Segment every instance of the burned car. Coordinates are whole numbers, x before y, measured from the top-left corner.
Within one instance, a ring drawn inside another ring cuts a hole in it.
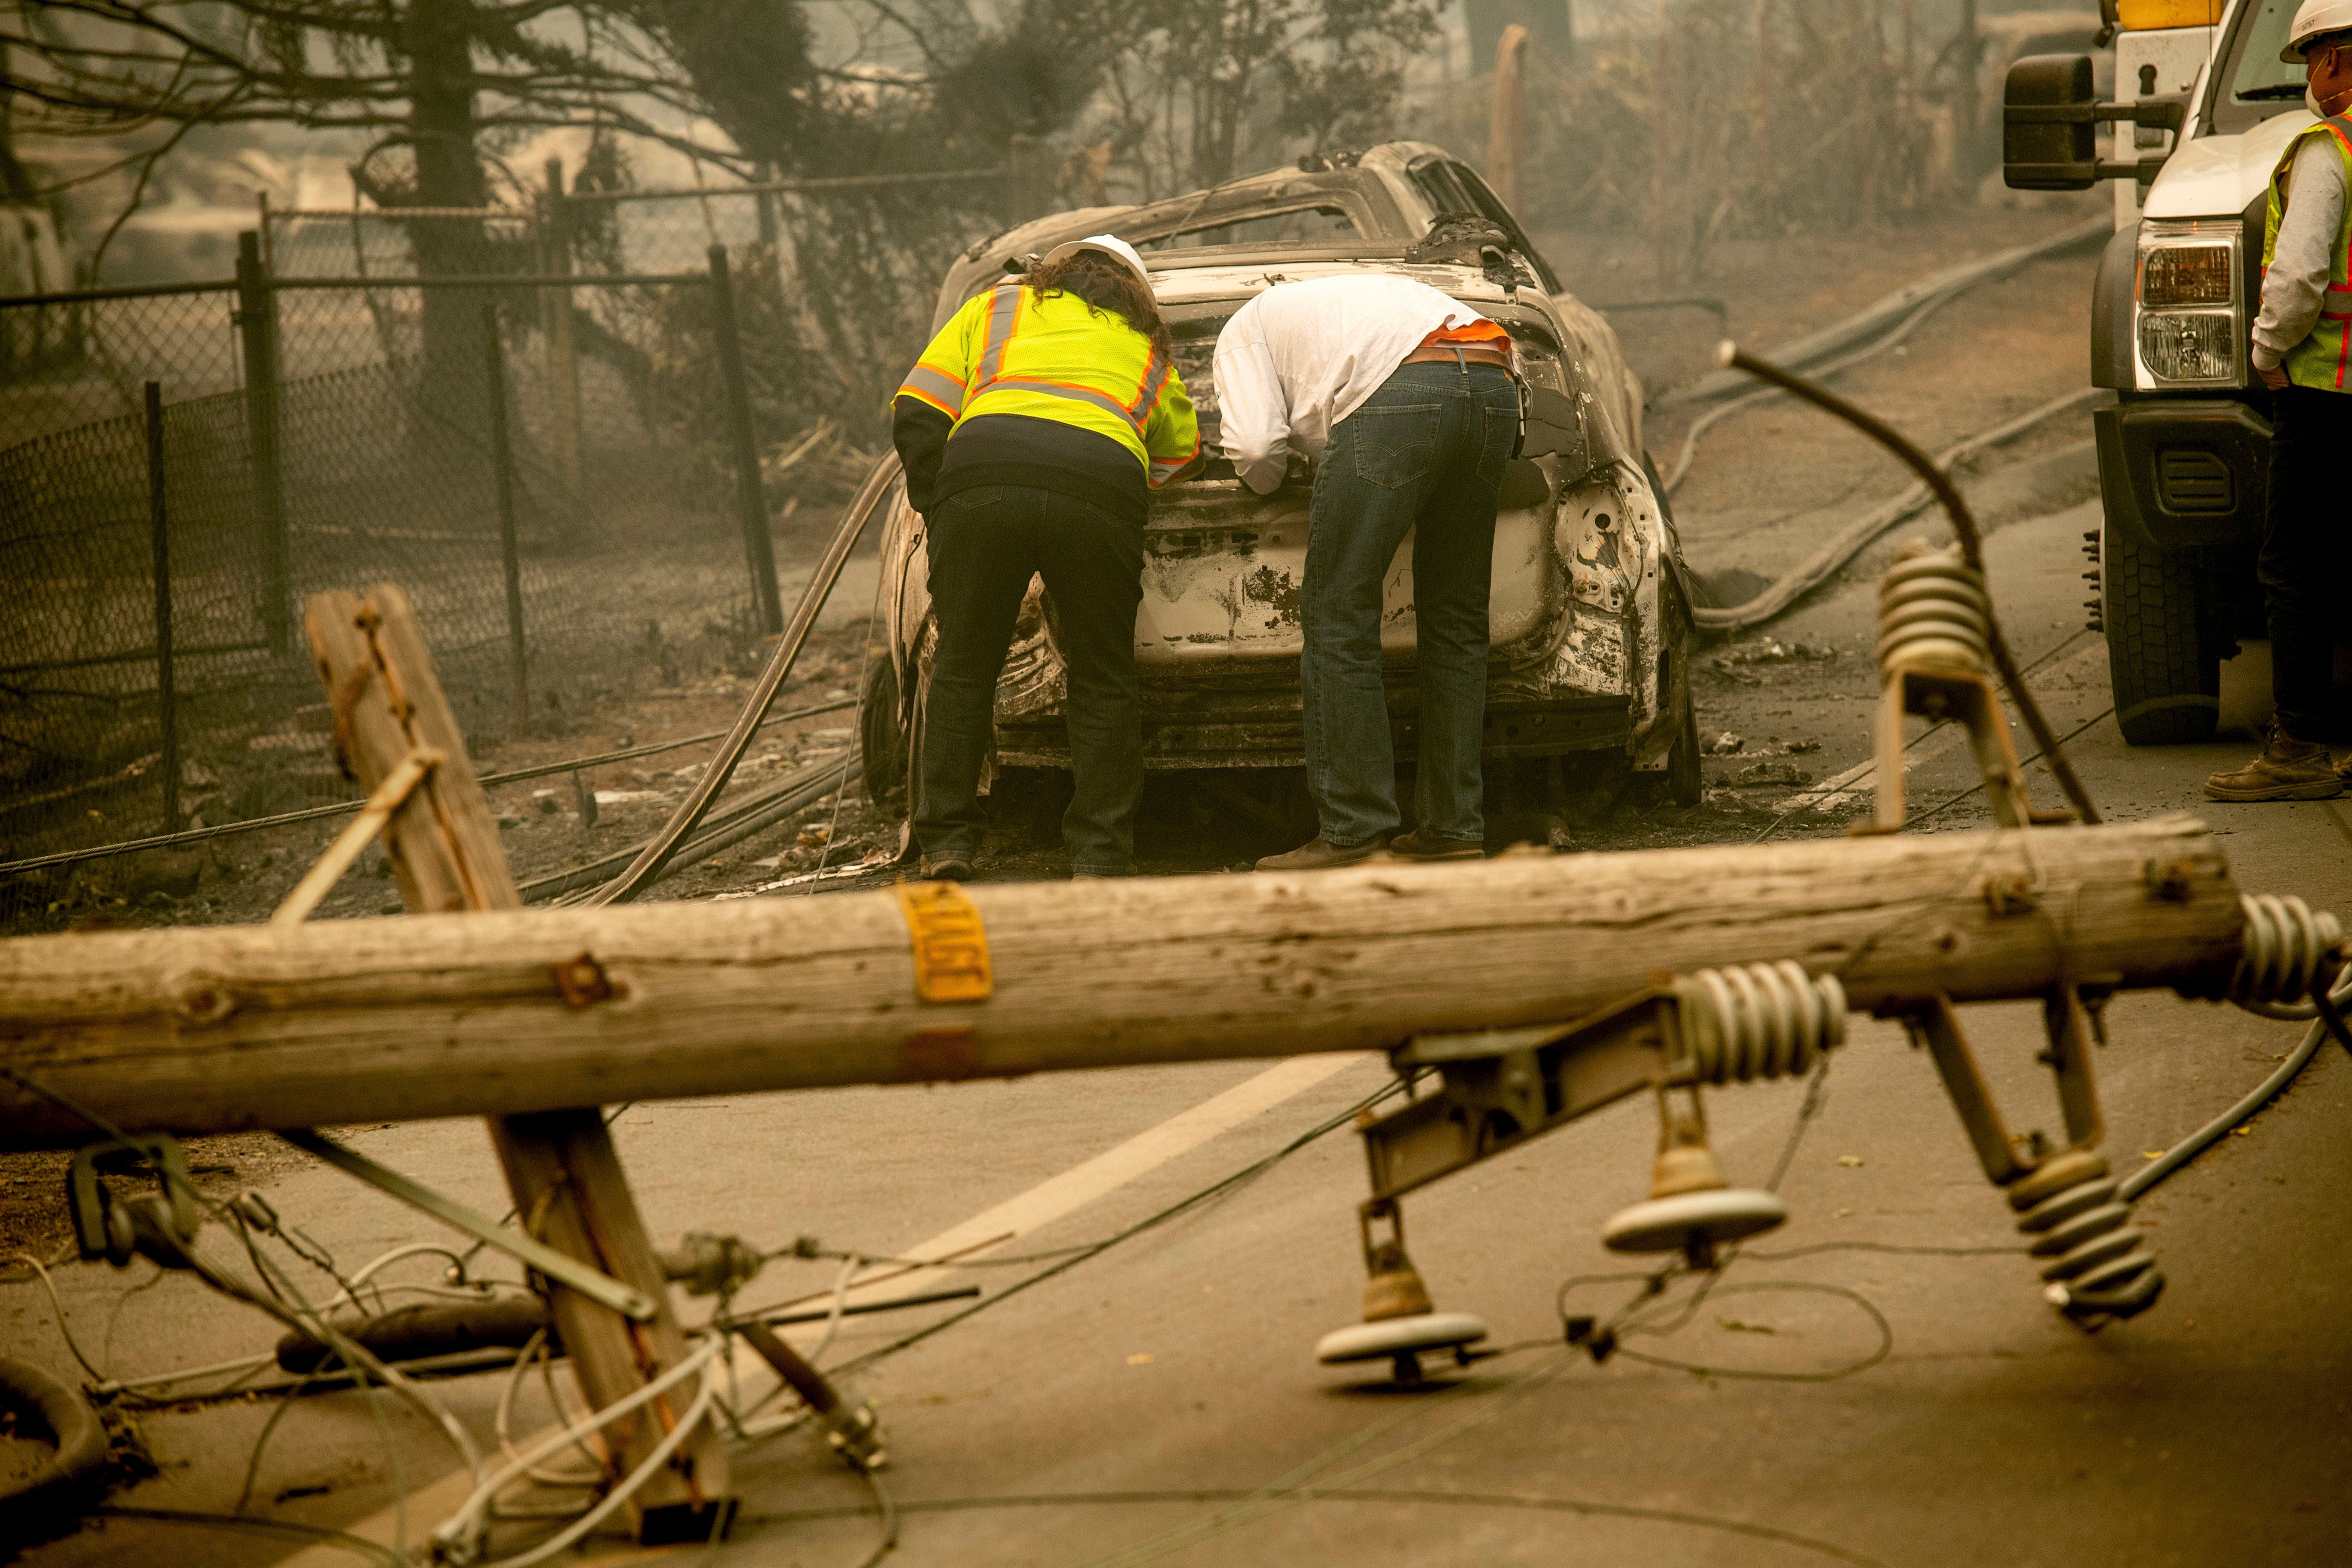
[[[1218,413],[1210,361],[1220,329],[1238,308],[1268,286],[1369,268],[1414,277],[1460,299],[1508,329],[1525,370],[1525,437],[1504,478],[1494,547],[1485,751],[1491,800],[1535,806],[1573,789],[1644,787],[1695,802],[1700,779],[1686,665],[1692,632],[1680,552],[1641,442],[1641,392],[1603,319],[1565,293],[1514,218],[1474,172],[1434,146],[1391,142],[1357,155],[1318,159],[1151,204],[1059,213],[972,246],[949,273],[939,298],[934,329],[964,302],[1061,241],[1108,231],[1142,251],[1211,454]],[[1311,487],[1300,464],[1272,495],[1255,495],[1218,458],[1152,499],[1136,632],[1148,770],[1236,770],[1212,779],[1223,798],[1263,818],[1305,822],[1299,601]],[[934,645],[923,522],[898,490],[887,498],[872,655],[860,719],[866,785],[877,802],[906,788]],[[1067,769],[1064,673],[1050,597],[1034,581],[996,693],[995,763],[999,769]],[[1381,643],[1399,765],[1415,757],[1415,628],[1409,537],[1388,576]],[[1466,219],[1509,242],[1459,259],[1432,259],[1426,241],[1441,220]]]

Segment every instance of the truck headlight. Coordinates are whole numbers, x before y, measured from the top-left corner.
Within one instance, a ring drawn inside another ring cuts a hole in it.
[[[2235,381],[2234,316],[2227,312],[2146,311],[2139,319],[2138,345],[2141,362],[2158,382],[2209,383]]]
[[[2176,387],[2242,387],[2246,382],[2244,304],[2242,286],[2242,224],[2234,220],[2148,221],[2142,223],[2138,239],[2135,311],[2136,382],[2143,391]]]

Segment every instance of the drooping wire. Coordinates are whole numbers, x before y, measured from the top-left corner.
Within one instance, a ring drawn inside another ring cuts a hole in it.
[[[1834,795],[1855,790],[1874,774],[1877,764],[1874,757],[1866,760],[1850,779],[1833,789],[1828,780],[1800,789],[1792,799],[1806,800],[1805,803],[1785,810],[1756,836],[1752,842],[1762,842],[1796,817],[1820,809],[1822,800]],[[2026,664],[2021,672],[2021,679],[2028,677],[2072,647],[2076,641],[2088,634],[2087,629],[2077,629]],[[1927,740],[1942,725],[1931,724],[1918,735],[1906,741],[1902,750],[1906,754]]]
[[[1533,1494],[1389,1489],[1306,1487],[1296,1492],[1297,1501],[1412,1504],[1555,1512],[1678,1525],[1722,1531],[1809,1551],[1857,1568],[1885,1568],[1876,1560],[1830,1542],[1746,1521],[1683,1511]],[[1026,1508],[1149,1506],[1244,1500],[1257,1494],[1233,1489],[1201,1489],[1007,1495],[908,1500],[897,1505],[902,1514],[942,1513]],[[877,1511],[870,1505],[849,1505],[740,1516],[742,1524],[793,1524],[860,1516]]]
[[[395,1552],[405,1552],[407,1490],[401,1458],[381,1409],[379,1381],[446,1433],[468,1468],[478,1476],[483,1469],[479,1456],[464,1427],[446,1407],[432,1400],[407,1376],[354,1343],[274,1265],[253,1241],[242,1211],[203,1194],[192,1182],[165,1170],[158,1174],[167,1184],[177,1183],[192,1204],[236,1232],[270,1293],[265,1297],[211,1260],[190,1239],[180,1252],[198,1277],[221,1292],[253,1306],[289,1326],[316,1336],[361,1376],[360,1382],[385,1439],[396,1495]],[[0,1074],[23,1089],[50,1102],[119,1144],[131,1141],[121,1128],[75,1097],[7,1064],[0,1062]]]
[[[1476,1393],[1494,1392],[1495,1397],[1481,1401],[1466,1414],[1433,1432],[1333,1477],[1329,1486],[1339,1490],[1368,1479],[1430,1452],[1472,1428],[1492,1421],[1557,1376],[1570,1362],[1570,1353],[1563,1347],[1520,1373],[1511,1375],[1498,1390],[1482,1383],[1458,1383],[1431,1401],[1408,1405],[1323,1450],[1277,1480],[1205,1518],[1158,1534],[1122,1550],[1089,1561],[1085,1568],[1134,1568],[1307,1500],[1309,1478],[1438,1403],[1465,1401]]]
[[[1340,1112],[1300,1134],[1268,1155],[1140,1220],[1076,1249],[1043,1269],[934,1322],[853,1358],[830,1370],[836,1376],[870,1366],[1097,1256],[1125,1241],[1240,1189],[1304,1148],[1338,1129],[1353,1124],[1359,1113],[1404,1092],[1402,1080],[1392,1080]]]
[[[859,1564],[857,1568],[876,1568],[897,1546],[900,1527],[898,1507],[876,1469],[868,1466],[860,1471],[874,1494],[881,1518],[881,1536],[875,1548]]]
[[[1912,814],[1909,820],[1914,824],[1925,821],[1981,791],[1984,788],[1983,781],[1959,791],[1925,810]],[[2084,722],[2059,740],[2060,746],[2070,742],[2112,715],[2116,710],[2111,706]],[[2038,749],[2021,760],[2021,768],[2045,758],[2044,750]]]
[[[2315,988],[2313,997],[2319,1017],[2308,1026],[2305,1038],[2273,1073],[2235,1103],[2166,1151],[2159,1158],[2126,1178],[2117,1187],[2117,1197],[2131,1202],[2177,1173],[2285,1091],[2305,1068],[2321,1045],[2331,1034],[2352,1054],[2352,1030],[2346,1028],[2340,1009],[2352,999],[2352,967],[2347,967],[2331,988],[2326,981]]]
[[[409,1568],[404,1553],[365,1538],[341,1531],[285,1520],[213,1513],[195,1511],[109,1505],[90,1510],[94,1517],[195,1526],[326,1544],[390,1568]]]
[[[1783,1293],[1815,1293],[1843,1299],[1855,1304],[1871,1321],[1878,1334],[1878,1343],[1862,1358],[1834,1368],[1814,1372],[1796,1372],[1762,1368],[1738,1368],[1687,1362],[1635,1350],[1621,1342],[1627,1333],[1655,1332],[1662,1336],[1685,1327],[1706,1293],[1695,1293],[1692,1305],[1672,1329],[1649,1331],[1637,1317],[1622,1330],[1613,1354],[1647,1364],[1704,1375],[1748,1380],[1816,1383],[1842,1380],[1874,1367],[1885,1360],[1895,1345],[1895,1333],[1884,1314],[1862,1293],[1842,1285],[1808,1281],[1754,1281],[1722,1285],[1712,1291],[1715,1299],[1748,1294]]]
[[[1948,475],[1925,454],[1886,423],[1801,375],[1748,355],[1728,340],[1719,347],[1718,357],[1723,362],[1780,387],[1863,431],[1910,466],[1943,506],[1952,524],[1964,563],[1981,578],[1984,572],[1981,535],[1966,503]],[[2084,824],[2095,825],[2103,819],[2076,774],[2011,653],[1998,616],[1987,605],[1986,639],[1992,663],[2047,761],[2047,768]]]
[[[50,1275],[48,1268],[27,1253],[18,1252],[5,1261],[24,1263],[30,1267],[49,1298],[60,1334],[72,1355],[92,1380],[102,1384],[108,1380],[105,1373],[83,1351],[73,1334],[67,1310]]]

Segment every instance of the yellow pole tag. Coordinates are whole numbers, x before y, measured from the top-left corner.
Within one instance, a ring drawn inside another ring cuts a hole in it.
[[[898,883],[893,890],[910,930],[917,994],[921,1000],[937,1003],[985,1000],[992,995],[992,970],[980,914],[958,884],[949,882]]]

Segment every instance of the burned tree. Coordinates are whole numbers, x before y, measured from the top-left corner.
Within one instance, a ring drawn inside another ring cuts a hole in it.
[[[272,122],[367,133],[372,140],[350,170],[357,189],[382,208],[416,213],[409,226],[420,269],[429,275],[517,269],[524,258],[495,255],[477,218],[427,214],[483,208],[506,175],[498,152],[533,130],[571,125],[666,143],[741,174],[752,162],[736,144],[700,141],[683,128],[710,110],[690,68],[672,51],[674,35],[626,5],[520,0],[50,0],[13,5],[0,23],[0,43],[13,61],[5,84],[19,132],[136,142],[100,173],[137,170],[131,200],[105,239],[139,204],[155,167],[199,127]],[[478,305],[427,298],[424,338],[426,366],[469,377],[480,361]],[[790,0],[748,0],[710,11],[733,16],[748,40],[772,47],[788,66],[805,39]]]

